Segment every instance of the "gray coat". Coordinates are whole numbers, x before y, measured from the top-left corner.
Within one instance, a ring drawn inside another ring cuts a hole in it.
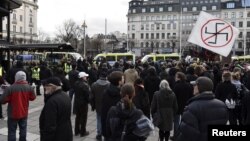
[[[173,91],[165,88],[158,91],[154,94],[151,106],[151,114],[154,115],[157,111],[157,102],[159,102],[159,107],[161,118],[162,119],[159,127],[157,127],[161,130],[166,131],[170,131],[172,130],[172,126],[175,113],[176,114],[178,107],[177,101],[175,95]]]

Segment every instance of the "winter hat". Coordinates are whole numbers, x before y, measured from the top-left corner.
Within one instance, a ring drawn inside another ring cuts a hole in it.
[[[15,75],[15,82],[20,81],[26,81],[26,73],[23,71],[18,71]]]
[[[58,86],[62,86],[62,84],[61,80],[57,77],[51,77],[49,78],[44,81],[43,80],[43,85],[47,85],[50,84]]]

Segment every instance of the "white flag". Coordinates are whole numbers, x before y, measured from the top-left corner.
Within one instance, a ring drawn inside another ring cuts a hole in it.
[[[225,21],[207,13],[202,11],[200,14],[194,27],[192,30],[191,34],[189,37],[188,42],[195,44],[213,52],[221,55],[227,57],[231,51],[234,44],[236,38],[238,37],[239,31],[238,29],[234,27],[229,23]]]

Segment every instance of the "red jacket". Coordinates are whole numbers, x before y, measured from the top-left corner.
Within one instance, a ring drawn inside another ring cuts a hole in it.
[[[27,117],[28,115],[29,101],[33,101],[36,97],[34,90],[27,82],[28,81],[19,81],[17,82],[16,82],[12,85],[6,89],[3,95],[0,100],[3,103],[8,103],[8,117],[14,119],[21,119]]]

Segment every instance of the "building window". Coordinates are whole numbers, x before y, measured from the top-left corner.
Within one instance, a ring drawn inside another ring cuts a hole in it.
[[[239,12],[239,17],[242,18],[243,18],[243,12]]]
[[[242,38],[243,36],[242,32],[239,33],[239,38]]]
[[[145,19],[145,17],[143,16],[141,16],[141,21],[144,21]]]
[[[135,25],[132,25],[132,30],[135,30]]]
[[[247,38],[250,38],[250,32],[247,32]]]
[[[172,11],[172,7],[168,7],[168,11]]]
[[[141,25],[141,30],[144,30],[144,25]]]
[[[149,30],[149,24],[146,24],[146,30]]]
[[[166,16],[164,14],[162,17],[162,20],[166,20]]]
[[[165,24],[162,24],[162,30],[165,30]]]
[[[250,27],[250,21],[247,21],[247,27]]]
[[[173,29],[176,29],[177,28],[177,24],[175,23],[173,23]]]
[[[238,42],[238,48],[243,48],[242,42]]]
[[[170,29],[171,28],[171,24],[169,22],[167,25],[167,29]]]
[[[154,24],[151,24],[151,30],[154,30]]]
[[[144,43],[142,41],[141,43],[141,47],[144,47]]]
[[[231,18],[235,18],[235,12],[232,12],[231,14]]]
[[[207,7],[206,6],[202,6],[202,11],[206,11],[207,9]]]
[[[16,20],[16,15],[17,14],[13,13],[13,20]]]
[[[154,15],[153,17],[152,15],[151,20],[154,21],[155,19]]]
[[[239,27],[243,27],[243,22],[241,20],[239,23]]]
[[[30,28],[30,34],[32,34],[32,28]]]
[[[142,10],[142,13],[145,13],[146,11],[146,9],[144,7]]]
[[[200,1],[200,4],[203,4],[203,1]]]
[[[159,10],[159,12],[163,12],[163,7],[160,7]]]
[[[173,19],[176,20],[177,20],[177,16],[175,15],[173,15]]]
[[[235,26],[235,22],[231,22],[231,25]]]
[[[163,49],[165,45],[162,41],[161,46]]]
[[[173,37],[175,40],[176,36],[176,33],[173,33]],[[190,32],[191,34],[191,31]]]
[[[247,15],[247,17],[250,17],[250,12],[248,12]]]
[[[24,32],[22,31],[22,27],[20,25],[20,33]]]
[[[134,9],[133,8],[132,13],[136,13],[136,9]]]
[[[170,37],[170,33],[167,33],[167,39],[171,38]]]
[[[192,11],[197,11],[197,7],[192,7]]]
[[[131,10],[128,10],[128,13],[131,13]]]
[[[128,26],[128,31],[130,31],[130,26]]]
[[[132,39],[135,39],[135,33],[132,33]]]
[[[162,33],[162,39],[165,39],[165,33]]]
[[[154,8],[150,8],[150,12],[154,12]]]
[[[228,18],[228,13],[226,11],[224,14],[225,19],[226,18]]]
[[[146,33],[146,39],[149,39],[149,35],[150,34]]]
[[[32,17],[30,17],[30,23],[32,23]]]
[[[183,9],[183,13],[184,12],[188,11],[187,7],[184,7]]]
[[[144,34],[142,32],[141,34],[141,39],[145,38],[144,37]]]
[[[217,6],[212,6],[212,10],[217,10]]]
[[[231,8],[235,8],[235,3],[227,3],[226,7],[229,9]]]
[[[158,22],[160,20],[160,16],[157,16],[156,19]]]
[[[159,39],[159,33],[156,33],[156,39]]]
[[[156,24],[156,30],[159,30],[160,28],[160,24]]]
[[[16,32],[16,25],[13,25],[13,32]]]
[[[146,16],[146,21],[149,21],[150,19],[150,17],[148,16]]]
[[[151,39],[154,39],[154,33],[151,33]]]
[[[23,21],[23,18],[21,14],[20,17],[20,21]]]

